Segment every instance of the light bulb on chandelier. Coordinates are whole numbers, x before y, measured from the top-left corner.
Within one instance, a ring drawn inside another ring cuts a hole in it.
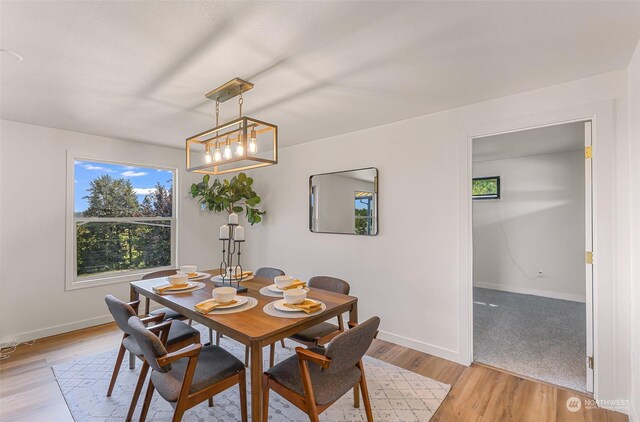
[[[212,162],[212,157],[210,151],[210,146],[207,144],[205,147],[205,161],[208,165],[209,164]]]
[[[242,136],[239,136],[236,145],[236,152],[235,150],[236,156],[240,157],[240,156],[244,155],[244,144],[242,140]]]
[[[219,144],[216,140],[216,144],[214,153],[213,158],[216,163],[222,159],[222,155],[219,146]]]
[[[250,135],[250,141],[248,146],[248,150],[250,154],[253,154],[257,153],[258,147],[257,149],[256,137],[256,133],[255,129],[252,129]]]
[[[229,138],[227,138],[226,145],[224,149],[224,154],[223,152],[224,159],[226,159],[227,160],[232,158],[232,152]]]

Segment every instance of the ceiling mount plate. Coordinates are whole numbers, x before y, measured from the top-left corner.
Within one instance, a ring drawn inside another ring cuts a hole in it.
[[[224,102],[239,95],[241,93],[243,93],[253,88],[255,86],[251,83],[243,80],[239,78],[235,78],[230,81],[211,91],[204,96],[209,99],[215,101]]]

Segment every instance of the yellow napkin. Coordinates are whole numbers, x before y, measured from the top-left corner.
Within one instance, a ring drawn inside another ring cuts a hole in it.
[[[308,314],[316,312],[322,308],[322,303],[314,301],[307,299],[302,303],[298,304],[294,304],[282,303],[287,307],[293,309],[301,310]]]
[[[188,273],[188,277],[191,278],[197,277],[200,274],[196,272],[192,273]]]
[[[170,284],[161,286],[156,286],[152,288],[155,292],[160,293],[173,290],[176,289],[182,289],[188,286],[188,283],[183,283],[185,284],[175,285]]]
[[[282,290],[288,290],[298,288],[302,288],[306,287],[306,282],[300,281],[302,280],[295,279],[292,284],[288,286],[281,289]]]
[[[213,299],[209,299],[194,305],[195,310],[200,313],[205,314],[209,313],[209,312],[218,307],[230,305],[237,303],[237,300],[233,300],[228,302],[217,302]]]

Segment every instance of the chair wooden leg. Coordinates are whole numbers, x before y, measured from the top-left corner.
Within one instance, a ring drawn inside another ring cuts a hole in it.
[[[353,389],[354,397],[354,408],[359,408],[360,406],[359,388],[359,384],[355,384]]]
[[[172,422],[179,422],[181,421],[185,411],[185,409],[182,409],[182,406],[178,404],[177,406],[176,404],[176,409],[174,410],[174,414],[172,420]]]
[[[127,422],[131,421],[142,389],[148,372],[149,366],[146,360],[145,360],[142,365],[140,374],[133,395],[129,409],[126,419]]]
[[[249,366],[249,362],[250,350],[249,346],[245,346],[245,367],[247,367]]]
[[[141,422],[145,422],[148,411],[150,405],[154,390],[154,387],[152,382],[150,378],[148,385],[147,392],[146,392],[141,412],[139,421]]]
[[[220,341],[222,337],[222,334],[221,334],[217,332],[216,333],[216,346],[219,346],[220,345]]]
[[[124,356],[126,350],[121,343],[120,347],[115,364],[115,365],[111,379],[106,396],[110,398],[116,381]]]
[[[214,406],[213,399],[214,398],[209,398],[208,401],[208,405],[209,407],[213,407]]]
[[[191,326],[192,326],[193,320],[191,319],[188,320],[188,325]]]
[[[268,376],[264,373],[262,383],[263,381],[263,404],[262,408],[263,412],[262,417],[262,422],[267,422],[268,420],[269,406],[269,387]]]
[[[247,400],[246,377],[246,372],[244,370],[238,373],[238,378],[240,401],[240,405],[242,422],[248,422],[247,404]]]
[[[280,341],[281,347],[283,348],[287,347],[285,345],[284,339],[283,339],[281,340]]]
[[[213,345],[213,331],[210,327],[208,330],[209,338],[209,344],[212,345]],[[219,345],[219,341],[216,345]]]
[[[272,343],[270,346],[270,355],[269,366],[270,368],[274,366],[275,358],[275,343]]]
[[[367,420],[369,422],[373,422],[372,411],[370,401],[366,379],[363,366],[360,363],[361,373],[361,377],[360,384],[362,392],[362,396],[366,412]]]

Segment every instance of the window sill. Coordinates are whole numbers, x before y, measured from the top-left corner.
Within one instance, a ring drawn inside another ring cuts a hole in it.
[[[149,273],[164,270],[172,269],[175,267],[169,266],[167,267],[162,267],[133,272],[128,272],[124,274],[115,274],[89,278],[89,277],[81,279],[67,280],[65,287],[65,291],[71,291],[103,286],[125,283],[140,280],[145,275]]]

